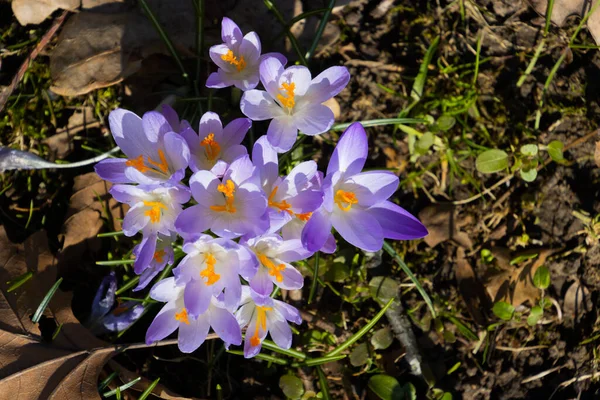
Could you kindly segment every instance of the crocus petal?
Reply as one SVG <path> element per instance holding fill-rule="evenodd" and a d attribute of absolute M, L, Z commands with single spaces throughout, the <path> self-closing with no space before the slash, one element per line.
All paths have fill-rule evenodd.
<path fill-rule="evenodd" d="M 184 169 L 188 166 L 190 157 L 190 151 L 184 138 L 176 133 L 170 132 L 164 135 L 164 143 L 167 162 L 171 169 L 175 171 L 177 170 Z"/>
<path fill-rule="evenodd" d="M 316 104 L 312 103 L 306 105 L 298 110 L 294 115 L 294 120 L 297 128 L 303 133 L 311 136 L 323 133 L 330 129 L 334 121 L 334 115 L 330 108 L 321 104 Z"/>
<path fill-rule="evenodd" d="M 311 181 L 317 172 L 317 165 L 314 161 L 310 160 L 301 163 L 295 166 L 285 178 L 283 182 L 286 188 L 286 196 L 295 196 L 299 192 L 309 187 Z"/>
<path fill-rule="evenodd" d="M 212 132 L 219 143 L 222 139 L 223 130 L 222 123 L 217 113 L 211 112 L 207 112 L 202 115 L 199 126 L 199 140 L 203 140 L 208 135 Z"/>
<path fill-rule="evenodd" d="M 207 317 L 203 316 L 196 319 L 189 318 L 188 324 L 182 323 L 179 324 L 178 343 L 179 350 L 184 353 L 191 353 L 200 347 L 205 340 L 209 330 L 210 324 Z"/>
<path fill-rule="evenodd" d="M 230 18 L 224 17 L 222 21 L 221 36 L 222 40 L 229 45 L 233 45 L 237 43 L 242 41 L 243 37 L 242 32 L 236 23 L 232 20 Z"/>
<path fill-rule="evenodd" d="M 257 121 L 270 119 L 283 114 L 283 110 L 275 102 L 267 92 L 260 90 L 253 89 L 244 92 L 240 102 L 240 109 L 243 114 L 252 120 Z"/>
<path fill-rule="evenodd" d="M 224 342 L 235 345 L 240 345 L 242 341 L 241 329 L 235 317 L 228 311 L 218 307 L 212 306 L 210 312 L 210 322 L 213 329 Z"/>
<path fill-rule="evenodd" d="M 266 136 L 261 136 L 255 143 L 252 152 L 252 159 L 257 170 L 260 175 L 261 184 L 263 187 L 272 184 L 277 179 L 279 167 L 278 166 L 278 154 L 269 143 Z"/>
<path fill-rule="evenodd" d="M 222 75 L 218 72 L 213 72 L 208 77 L 205 85 L 209 88 L 213 88 L 217 89 L 220 88 L 224 88 L 232 85 L 232 82 L 227 79 L 224 79 Z"/>
<path fill-rule="evenodd" d="M 111 313 L 106 315 L 103 320 L 103 325 L 108 331 L 115 332 L 119 332 L 124 330 L 128 328 L 134 322 L 142 316 L 145 310 L 143 306 L 139 304 L 136 305 L 135 302 L 128 302 L 123 306 L 128 309 L 124 312 L 117 315 Z"/>
<path fill-rule="evenodd" d="M 364 207 L 369 207 L 387 200 L 397 189 L 399 184 L 399 180 L 397 176 L 391 172 L 383 171 L 369 171 L 354 175 L 350 180 L 353 184 L 353 192 L 355 193 L 360 205 Z"/>
<path fill-rule="evenodd" d="M 230 71 L 232 67 L 232 65 L 222 59 L 231 50 L 227 44 L 220 44 L 216 45 L 210 47 L 209 52 L 209 56 L 214 63 L 219 67 L 221 72 Z M 222 78 L 227 75 L 225 74 L 219 73 Z"/>
<path fill-rule="evenodd" d="M 416 218 L 401 207 L 389 201 L 386 201 L 368 210 L 370 215 L 377 219 L 382 229 L 383 237 L 396 240 L 411 240 L 421 238 L 426 236 L 428 232 L 424 225 Z"/>
<path fill-rule="evenodd" d="M 139 252 L 135 260 L 134 265 L 134 272 L 139 275 L 149 266 L 154 256 L 156 248 L 156 244 L 157 238 L 156 234 L 154 234 L 143 238 L 139 245 Z"/>
<path fill-rule="evenodd" d="M 126 165 L 127 160 L 118 158 L 112 159 L 109 158 L 101 161 L 97 164 L 96 164 L 94 168 L 97 174 L 103 179 L 113 183 L 131 183 L 130 179 L 126 177 L 125 173 Z"/>
<path fill-rule="evenodd" d="M 322 103 L 335 96 L 345 88 L 349 81 L 350 75 L 346 67 L 338 66 L 334 66 L 325 70 L 312 80 L 310 88 L 307 92 L 304 99 L 312 103 Z"/>
<path fill-rule="evenodd" d="M 163 114 L 155 111 L 151 111 L 145 113 L 142 118 L 142 125 L 147 136 L 150 141 L 155 143 L 159 141 L 159 138 L 168 132 L 174 131 Z"/>
<path fill-rule="evenodd" d="M 287 64 L 287 59 L 283 54 L 275 52 L 269 52 L 271 53 L 266 53 L 262 55 L 261 54 L 260 61 L 262 64 L 262 61 L 270 57 L 274 57 L 275 58 L 280 62 L 283 67 Z"/>
<path fill-rule="evenodd" d="M 129 237 L 133 236 L 141 230 L 148 224 L 150 220 L 149 216 L 145 215 L 145 208 L 142 202 L 129 209 L 123 220 L 122 228 L 124 235 Z"/>
<path fill-rule="evenodd" d="M 320 191 L 306 190 L 299 193 L 288 201 L 296 213 L 305 213 L 312 212 L 320 207 L 323 201 L 323 193 Z"/>
<path fill-rule="evenodd" d="M 180 123 L 179 117 L 175 110 L 169 105 L 167 104 L 162 104 L 161 108 L 161 112 L 171 127 L 172 127 L 173 131 L 179 133 L 181 128 Z"/>
<path fill-rule="evenodd" d="M 280 347 L 284 349 L 290 349 L 292 342 L 292 333 L 291 329 L 288 324 L 278 311 L 273 310 L 267 314 L 267 318 L 269 330 L 270 335 L 274 342 Z"/>
<path fill-rule="evenodd" d="M 271 145 L 277 152 L 282 153 L 290 150 L 295 142 L 297 135 L 297 128 L 294 123 L 294 119 L 290 116 L 281 116 L 273 119 L 269 125 L 267 132 L 267 137 Z"/>
<path fill-rule="evenodd" d="M 211 172 L 218 176 L 222 176 L 225 172 L 228 167 L 228 163 L 232 163 L 234 161 L 239 158 L 247 155 L 247 148 L 242 145 L 233 145 L 225 150 L 222 154 L 222 160 L 217 161 L 214 172 L 211 168 Z M 217 166 L 220 162 L 221 164 L 218 168 Z"/>
<path fill-rule="evenodd" d="M 328 215 L 326 215 L 324 211 L 321 210 L 314 212 L 302 231 L 301 239 L 306 249 L 312 252 L 319 251 L 323 246 L 331 233 L 331 229 L 332 225 Z"/>
<path fill-rule="evenodd" d="M 339 140 L 331 157 L 327 170 L 328 176 L 338 171 L 344 172 L 348 175 L 353 175 L 359 173 L 364 166 L 368 152 L 368 141 L 366 133 L 364 129 L 360 123 L 356 122 L 347 128 Z"/>
<path fill-rule="evenodd" d="M 235 316 L 238 323 L 240 327 L 245 327 L 249 322 L 254 312 L 255 307 L 253 302 L 246 298 L 240 308 L 236 311 Z M 244 288 L 249 289 L 246 285 Z"/>
<path fill-rule="evenodd" d="M 277 249 L 278 253 L 277 257 L 281 260 L 285 262 L 293 262 L 303 260 L 310 257 L 312 253 L 307 251 L 304 247 L 300 239 L 289 239 L 284 241 Z"/>
<path fill-rule="evenodd" d="M 194 317 L 197 317 L 206 312 L 209 306 L 212 295 L 212 288 L 208 287 L 203 280 L 199 279 L 197 280 L 193 280 L 185 285 L 184 294 L 184 303 L 188 313 Z"/>
<path fill-rule="evenodd" d="M 146 344 L 150 344 L 163 339 L 171 334 L 178 328 L 179 324 L 175 317 L 177 311 L 174 303 L 167 303 L 156 316 L 149 327 L 146 334 Z"/>
<path fill-rule="evenodd" d="M 281 75 L 278 82 L 278 88 L 281 88 L 283 83 L 287 83 L 289 84 L 294 83 L 295 86 L 294 91 L 295 96 L 303 96 L 307 91 L 310 85 L 311 81 L 311 75 L 310 71 L 307 67 L 301 66 L 291 66 L 286 69 Z"/>
<path fill-rule="evenodd" d="M 113 185 L 109 190 L 109 192 L 117 202 L 124 203 L 131 205 L 134 205 L 139 202 L 141 197 L 145 196 L 145 191 L 138 186 L 130 185 Z"/>
<path fill-rule="evenodd" d="M 213 224 L 214 218 L 214 214 L 210 212 L 210 209 L 205 208 L 200 205 L 195 205 L 184 210 L 180 213 L 175 222 L 175 227 L 178 233 L 186 240 L 192 240 L 207 230 Z"/>
<path fill-rule="evenodd" d="M 270 278 L 268 272 L 265 267 L 260 267 L 250 282 L 250 286 L 255 292 L 264 296 L 269 296 L 273 289 L 273 283 Z"/>
<path fill-rule="evenodd" d="M 240 54 L 243 56 L 247 63 L 254 63 L 258 61 L 260 56 L 261 50 L 261 44 L 259 36 L 254 32 L 250 32 L 244 36 L 239 49 Z"/>
<path fill-rule="evenodd" d="M 150 295 L 152 299 L 162 302 L 168 302 L 175 299 L 178 294 L 180 289 L 176 286 L 174 277 L 163 279 L 154 285 L 150 291 Z"/>
<path fill-rule="evenodd" d="M 163 270 L 151 267 L 146 269 L 141 273 L 140 278 L 138 282 L 138 285 L 132 290 L 135 292 L 140 291 L 146 288 L 149 283 Z"/>
<path fill-rule="evenodd" d="M 282 276 L 282 281 L 273 281 L 275 284 L 283 289 L 289 290 L 293 290 L 302 288 L 304 283 L 304 279 L 302 275 L 298 270 L 288 263 L 284 263 L 285 269 L 281 272 Z"/>
<path fill-rule="evenodd" d="M 91 312 L 89 317 L 89 321 L 94 322 L 108 313 L 114 304 L 117 287 L 116 277 L 114 271 L 111 271 L 102 281 L 93 299 Z"/>
<path fill-rule="evenodd" d="M 279 312 L 286 320 L 292 322 L 296 324 L 302 324 L 302 318 L 299 311 L 294 307 L 282 301 L 274 300 L 273 304 L 273 308 Z"/>
<path fill-rule="evenodd" d="M 229 147 L 234 145 L 238 145 L 242 142 L 248 131 L 252 125 L 252 121 L 247 118 L 237 118 L 232 121 L 227 125 L 223 128 L 223 132 L 222 147 Z"/>
<path fill-rule="evenodd" d="M 109 115 L 109 125 L 115 141 L 128 158 L 134 158 L 140 155 L 154 155 L 156 144 L 156 140 L 149 140 L 142 123 L 142 119 L 135 114 L 127 110 L 121 109 L 115 109 Z"/>
<path fill-rule="evenodd" d="M 330 233 L 329 236 L 320 251 L 327 254 L 334 254 L 337 248 L 337 244 L 334 235 Z"/>
<path fill-rule="evenodd" d="M 334 228 L 346 241 L 353 245 L 366 251 L 374 252 L 380 250 L 383 245 L 383 234 L 382 229 L 378 221 L 367 211 L 354 207 L 347 212 L 341 211 L 332 213 L 331 217 L 331 221 Z"/>
<path fill-rule="evenodd" d="M 272 99 L 275 99 L 279 93 L 280 84 L 279 83 L 279 79 L 283 73 L 284 69 L 283 65 L 279 59 L 275 57 L 267 57 L 262 60 L 259 68 L 260 78 L 261 82 Z"/>
<path fill-rule="evenodd" d="M 202 170 L 193 174 L 190 180 L 190 188 L 195 200 L 201 205 L 205 207 L 209 207 L 214 204 L 220 195 L 217 191 L 218 186 L 220 183 L 219 179 L 212 173 L 208 171 L 202 171 Z"/>

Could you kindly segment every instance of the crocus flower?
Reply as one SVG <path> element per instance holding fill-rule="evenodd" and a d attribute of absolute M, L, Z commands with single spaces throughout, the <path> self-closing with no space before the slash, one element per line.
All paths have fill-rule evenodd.
<path fill-rule="evenodd" d="M 245 286 L 242 295 L 242 305 L 236 313 L 236 317 L 240 327 L 248 326 L 245 334 L 244 353 L 245 357 L 249 358 L 253 357 L 260 352 L 263 341 L 268 333 L 276 344 L 283 349 L 290 349 L 292 342 L 292 332 L 287 321 L 299 324 L 303 322 L 297 309 L 281 301 L 273 299 L 268 296 L 262 296 L 253 292 L 249 287 Z"/>
<path fill-rule="evenodd" d="M 221 36 L 224 43 L 213 46 L 209 49 L 209 54 L 214 63 L 219 67 L 217 72 L 211 74 L 206 82 L 206 86 L 210 88 L 222 88 L 234 85 L 238 88 L 245 91 L 256 87 L 259 81 L 259 66 L 261 61 L 266 57 L 270 56 L 278 58 L 284 65 L 287 61 L 284 56 L 278 53 L 269 53 L 261 56 L 261 43 L 259 37 L 255 32 L 251 32 L 243 36 L 242 31 L 231 19 L 224 17 L 222 21 L 222 25 Z"/>
<path fill-rule="evenodd" d="M 307 135 L 316 135 L 327 131 L 332 125 L 334 121 L 334 116 L 332 111 L 322 103 L 338 94 L 348 83 L 350 76 L 346 68 L 338 66 L 329 68 L 313 79 L 308 68 L 301 66 L 292 66 L 285 69 L 281 62 L 272 56 L 260 63 L 260 79 L 266 91 L 253 89 L 245 92 L 242 97 L 240 105 L 242 113 L 251 119 L 256 121 L 272 119 L 267 132 L 269 143 L 279 152 L 284 152 L 291 149 L 296 139 L 298 130 Z"/>
<path fill-rule="evenodd" d="M 186 129 L 190 128 L 189 122 L 185 120 L 180 120 L 178 115 L 176 111 L 168 104 L 163 104 L 161 107 L 161 113 L 165 118 L 171 127 L 173 132 L 180 133 L 184 132 Z"/>
<path fill-rule="evenodd" d="M 230 309 L 235 309 L 239 304 L 241 293 L 241 285 L 239 277 L 240 269 L 240 258 L 244 258 L 246 265 L 246 254 L 238 244 L 228 239 L 214 238 L 208 235 L 201 235 L 197 240 L 183 244 L 183 250 L 187 254 L 173 271 L 178 285 L 185 285 L 184 296 L 184 303 L 189 314 L 195 317 L 204 313 L 208 309 L 212 296 L 217 297 L 224 291 L 223 302 Z"/>
<path fill-rule="evenodd" d="M 220 237 L 232 239 L 246 234 L 255 235 L 261 234 L 268 229 L 269 221 L 266 214 L 267 200 L 261 190 L 252 178 L 254 168 L 248 156 L 243 156 L 231 163 L 221 180 L 210 171 L 198 171 L 190 178 L 190 185 L 193 197 L 199 203 L 188 208 L 182 212 L 175 223 L 178 233 L 187 240 L 193 239 L 208 229 Z"/>
<path fill-rule="evenodd" d="M 105 329 L 112 332 L 120 332 L 128 328 L 137 320 L 142 316 L 145 311 L 144 306 L 135 301 L 127 301 L 119 305 L 109 313 L 105 315 L 102 320 L 102 324 Z"/>
<path fill-rule="evenodd" d="M 109 114 L 109 124 L 116 143 L 126 155 L 127 159 L 114 158 L 100 161 L 95 167 L 96 172 L 101 178 L 114 183 L 124 183 L 157 184 L 165 182 L 178 182 L 184 177 L 185 169 L 188 165 L 190 154 L 188 147 L 184 139 L 178 134 L 174 132 L 164 115 L 158 112 L 148 112 L 141 118 L 132 112 L 122 109 L 116 109 Z"/>
<path fill-rule="evenodd" d="M 150 344 L 163 339 L 178 329 L 178 348 L 185 353 L 190 353 L 197 349 L 205 340 L 211 326 L 220 338 L 227 343 L 239 345 L 242 340 L 240 327 L 232 313 L 217 299 L 212 296 L 210 305 L 204 314 L 194 317 L 188 313 L 184 303 L 184 291 L 185 287 L 176 285 L 174 277 L 161 280 L 150 290 L 150 296 L 155 300 L 166 303 L 150 325 L 146 334 L 146 343 Z"/>
<path fill-rule="evenodd" d="M 381 249 L 384 238 L 407 240 L 420 238 L 427 235 L 427 230 L 414 216 L 388 200 L 398 187 L 399 181 L 397 176 L 390 172 L 380 171 L 361 172 L 365 163 L 368 152 L 368 141 L 365 130 L 360 123 L 354 123 L 345 132 L 340 139 L 331 157 L 323 184 L 324 198 L 323 206 L 311 216 L 302 233 L 302 241 L 308 250 L 315 251 L 322 248 L 327 239 L 332 226 L 347 241 L 357 247 L 367 251 L 377 251 Z"/>
<path fill-rule="evenodd" d="M 263 236 L 242 241 L 241 244 L 247 247 L 251 252 L 256 261 L 255 263 L 259 265 L 258 269 L 250 281 L 250 287 L 257 293 L 264 296 L 269 296 L 273 289 L 273 284 L 283 289 L 291 290 L 302 288 L 304 282 L 303 277 L 298 270 L 291 265 L 290 262 L 302 260 L 309 257 L 313 254 L 306 250 L 299 239 L 284 241 L 278 234 L 268 234 Z"/>
<path fill-rule="evenodd" d="M 176 239 L 176 235 L 165 236 L 159 234 L 156 240 L 152 241 L 152 237 L 146 237 L 142 239 L 142 242 L 134 247 L 133 253 L 136 258 L 134 265 L 134 271 L 140 276 L 139 283 L 132 291 L 138 291 L 143 289 L 151 282 L 153 278 L 165 268 L 167 264 L 173 264 L 174 260 L 174 253 L 172 245 Z M 152 246 L 153 242 L 155 247 L 153 252 L 151 248 L 145 249 L 146 246 Z"/>
<path fill-rule="evenodd" d="M 252 124 L 251 120 L 244 118 L 235 119 L 223 128 L 222 124 L 218 115 L 212 112 L 207 112 L 202 116 L 199 126 L 199 136 L 190 128 L 185 129 L 182 134 L 186 141 L 191 152 L 190 167 L 194 172 L 201 170 L 209 170 L 217 176 L 222 176 L 228 165 L 236 159 L 247 154 L 246 147 L 240 144 Z"/>
<path fill-rule="evenodd" d="M 317 175 L 317 166 L 314 160 L 303 162 L 294 167 L 286 178 L 279 177 L 278 154 L 268 142 L 267 138 L 263 136 L 257 140 L 254 146 L 252 155 L 255 168 L 255 173 L 267 198 L 268 204 L 268 212 L 270 220 L 270 231 L 275 232 L 295 217 L 300 218 L 306 218 L 321 205 L 323 197 L 322 192 L 319 187 L 315 188 L 310 182 Z"/>

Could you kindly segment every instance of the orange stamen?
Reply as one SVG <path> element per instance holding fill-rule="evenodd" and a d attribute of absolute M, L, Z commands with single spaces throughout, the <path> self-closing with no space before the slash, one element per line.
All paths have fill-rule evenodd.
<path fill-rule="evenodd" d="M 151 223 L 155 223 L 160 222 L 161 214 L 161 209 L 168 209 L 165 205 L 160 202 L 147 201 L 143 201 L 145 207 L 150 207 L 150 209 L 144 212 L 144 215 L 149 216 L 150 218 Z"/>
<path fill-rule="evenodd" d="M 205 153 L 209 161 L 215 161 L 218 157 L 220 153 L 220 146 L 214 139 L 214 133 L 209 133 L 206 138 L 202 140 L 200 144 L 205 148 Z"/>
<path fill-rule="evenodd" d="M 260 262 L 263 266 L 267 268 L 270 276 L 274 276 L 278 283 L 283 281 L 283 277 L 281 273 L 285 268 L 285 264 L 275 265 L 268 257 L 261 253 L 258 253 L 257 256 Z"/>
<path fill-rule="evenodd" d="M 149 171 L 153 171 L 160 174 L 167 174 L 169 168 L 164 152 L 159 148 L 158 155 L 161 162 L 155 162 L 152 158 L 148 157 L 147 158 L 146 164 L 143 159 L 143 154 L 137 157 L 126 161 L 126 166 L 131 166 L 143 173 Z M 158 170 L 154 168 L 153 167 L 159 168 Z"/>
<path fill-rule="evenodd" d="M 225 184 L 219 184 L 216 191 L 223 193 L 225 196 L 226 205 L 222 206 L 215 205 L 210 207 L 210 209 L 217 212 L 224 212 L 235 213 L 237 208 L 233 205 L 234 199 L 235 186 L 232 180 L 227 180 Z"/>
<path fill-rule="evenodd" d="M 276 195 L 278 189 L 277 185 L 272 191 L 269 196 L 268 201 L 268 205 L 274 208 L 278 208 L 280 211 L 284 211 L 290 213 L 288 214 L 293 215 L 293 213 L 291 210 L 291 205 L 285 200 L 278 202 L 273 201 L 273 200 Z"/>
<path fill-rule="evenodd" d="M 337 204 L 340 209 L 346 212 L 350 210 L 354 204 L 358 204 L 358 200 L 353 192 L 346 192 L 342 190 L 338 190 L 335 195 L 334 200 L 335 204 Z"/>
<path fill-rule="evenodd" d="M 164 261 L 165 251 L 163 250 L 158 250 L 154 252 L 153 258 L 157 263 L 161 263 Z"/>
<path fill-rule="evenodd" d="M 254 334 L 250 339 L 250 343 L 253 347 L 258 346 L 261 342 L 259 335 L 259 326 L 264 332 L 266 329 L 266 324 L 267 320 L 266 315 L 266 311 L 271 311 L 272 309 L 271 307 L 267 307 L 257 306 L 256 309 L 257 314 L 256 327 Z"/>
<path fill-rule="evenodd" d="M 246 67 L 246 63 L 243 56 L 240 56 L 239 59 L 235 56 L 232 50 L 229 50 L 227 53 L 221 56 L 221 59 L 235 66 L 238 72 L 239 72 L 243 71 Z"/>
<path fill-rule="evenodd" d="M 294 214 L 297 218 L 304 222 L 307 222 L 311 217 L 313 213 L 312 212 L 308 212 L 306 213 L 300 213 Z"/>
<path fill-rule="evenodd" d="M 290 110 L 295 106 L 295 96 L 294 92 L 295 88 L 295 83 L 288 83 L 284 82 L 279 90 L 285 92 L 285 96 L 281 94 L 277 94 L 277 98 L 282 105 Z"/>
<path fill-rule="evenodd" d="M 215 274 L 214 270 L 216 262 L 216 259 L 213 254 L 207 253 L 205 256 L 205 262 L 207 266 L 200 274 L 201 277 L 207 278 L 206 285 L 210 286 L 219 281 L 220 279 L 220 274 Z"/>
<path fill-rule="evenodd" d="M 150 168 L 145 165 L 143 160 L 143 156 L 141 155 L 133 159 L 127 160 L 126 163 L 127 166 L 131 166 L 143 173 L 150 169 Z"/>
<path fill-rule="evenodd" d="M 180 311 L 180 312 L 175 314 L 175 319 L 180 322 L 182 322 L 188 325 L 190 324 L 187 311 L 185 307 Z"/>

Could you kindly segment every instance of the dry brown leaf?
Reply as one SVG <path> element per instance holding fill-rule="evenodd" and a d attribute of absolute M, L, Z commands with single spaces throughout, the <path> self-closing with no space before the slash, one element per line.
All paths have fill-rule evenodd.
<path fill-rule="evenodd" d="M 472 267 L 466 258 L 464 249 L 459 247 L 457 251 L 457 256 L 455 273 L 460 294 L 467 307 L 469 313 L 475 322 L 482 326 L 486 326 L 488 319 L 486 313 L 491 307 L 490 300 L 483 285 L 478 279 Z"/>
<path fill-rule="evenodd" d="M 55 11 L 59 9 L 74 10 L 80 6 L 82 0 L 13 0 L 11 6 L 16 18 L 21 25 L 34 24 L 38 24 L 42 22 Z"/>
<path fill-rule="evenodd" d="M 88 106 L 76 111 L 68 120 L 67 126 L 57 130 L 55 134 L 43 140 L 43 144 L 47 144 L 53 154 L 54 158 L 63 159 L 73 151 L 72 137 L 78 133 L 85 130 L 100 126 L 100 121 L 97 120 L 94 114 L 94 109 Z"/>
<path fill-rule="evenodd" d="M 583 18 L 588 13 L 595 2 L 587 0 L 555 0 L 552 9 L 551 21 L 562 28 L 568 16 L 577 15 Z M 587 27 L 597 44 L 600 44 L 600 11 L 597 10 L 589 16 L 587 23 Z M 548 0 L 530 0 L 530 2 L 536 11 L 545 17 L 548 4 Z"/>
<path fill-rule="evenodd" d="M 595 162 L 598 167 L 600 167 L 600 141 L 597 141 L 595 146 L 594 159 Z"/>
<path fill-rule="evenodd" d="M 105 225 L 105 219 L 110 218 L 109 225 L 115 230 L 121 230 L 119 219 L 124 218 L 126 207 L 115 201 L 108 192 L 111 185 L 92 172 L 75 178 L 73 188 L 73 194 L 70 199 L 69 207 L 62 231 L 64 238 L 63 247 L 59 255 L 59 268 L 63 271 L 72 265 L 76 265 L 84 259 L 84 255 L 90 255 L 98 252 L 101 247 L 101 240 L 96 237 Z M 105 210 L 109 211 L 110 215 L 105 215 Z"/>
<path fill-rule="evenodd" d="M 514 265 L 510 265 L 511 258 L 509 249 L 499 248 L 493 248 L 492 251 L 497 261 L 497 265 L 498 269 L 491 269 L 487 271 L 484 280 L 484 284 L 489 295 L 493 303 L 500 301 L 505 301 L 517 307 L 527 302 L 532 306 L 536 303 L 540 296 L 541 291 L 533 285 L 533 277 L 538 268 L 543 265 L 548 257 L 556 251 L 552 249 L 530 250 L 513 255 L 515 256 L 536 253 L 539 255 L 534 259 L 530 260 L 521 267 Z"/>
<path fill-rule="evenodd" d="M 429 205 L 419 213 L 419 218 L 428 230 L 429 234 L 424 239 L 427 244 L 431 247 L 435 247 L 439 243 L 449 240 L 453 240 L 460 246 L 466 248 L 472 248 L 472 241 L 466 233 L 460 231 L 460 227 L 463 226 L 465 221 L 458 221 L 455 207 L 450 204 L 437 204 Z"/>
<path fill-rule="evenodd" d="M 562 310 L 564 319 L 567 324 L 572 326 L 582 318 L 584 314 L 588 312 L 592 309 L 593 305 L 589 290 L 578 280 L 577 280 L 571 284 L 564 297 L 563 307 Z"/>

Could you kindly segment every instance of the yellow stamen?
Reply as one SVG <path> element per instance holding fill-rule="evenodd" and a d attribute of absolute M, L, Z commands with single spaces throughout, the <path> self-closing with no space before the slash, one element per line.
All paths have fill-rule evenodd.
<path fill-rule="evenodd" d="M 243 56 L 240 56 L 239 59 L 235 56 L 232 50 L 229 50 L 227 53 L 221 56 L 221 59 L 235 66 L 238 72 L 239 72 L 243 71 L 246 67 L 246 63 Z"/>
<path fill-rule="evenodd" d="M 165 251 L 163 250 L 158 250 L 154 252 L 153 258 L 157 263 L 161 263 L 164 261 Z"/>
<path fill-rule="evenodd" d="M 143 155 L 141 155 L 133 159 L 126 161 L 126 166 L 131 166 L 143 173 L 148 171 L 152 171 L 161 174 L 167 174 L 168 170 L 168 164 L 164 152 L 159 148 L 158 155 L 161 162 L 155 162 L 152 158 L 148 157 L 146 163 L 144 162 Z"/>
<path fill-rule="evenodd" d="M 294 92 L 295 88 L 295 83 L 289 83 L 283 82 L 280 90 L 285 92 L 285 96 L 281 94 L 277 94 L 277 98 L 282 105 L 290 110 L 295 106 L 295 96 Z"/>
<path fill-rule="evenodd" d="M 175 314 L 175 319 L 180 322 L 182 322 L 188 325 L 190 324 L 188 317 L 188 314 L 186 309 L 184 306 L 180 312 Z"/>
<path fill-rule="evenodd" d="M 256 327 L 254 335 L 250 338 L 250 342 L 253 347 L 258 346 L 261 342 L 259 335 L 259 327 L 264 331 L 266 330 L 266 324 L 267 320 L 266 315 L 266 311 L 271 311 L 272 309 L 271 307 L 267 307 L 257 306 L 256 309 L 257 314 Z"/>
<path fill-rule="evenodd" d="M 308 212 L 306 213 L 300 213 L 294 214 L 297 218 L 304 222 L 307 222 L 311 217 L 313 213 L 312 212 Z"/>
<path fill-rule="evenodd" d="M 268 257 L 261 253 L 257 253 L 257 257 L 258 257 L 261 264 L 268 269 L 269 276 L 274 276 L 278 283 L 283 281 L 283 277 L 281 272 L 285 269 L 285 264 L 275 265 Z"/>
<path fill-rule="evenodd" d="M 337 204 L 340 209 L 346 212 L 350 210 L 354 204 L 358 204 L 358 200 L 353 192 L 346 192 L 342 190 L 338 190 L 335 195 L 334 200 L 335 204 Z"/>
<path fill-rule="evenodd" d="M 285 200 L 284 200 L 280 202 L 276 202 L 273 200 L 276 195 L 278 189 L 277 185 L 272 191 L 269 196 L 268 200 L 268 204 L 270 207 L 277 208 L 281 211 L 283 211 L 287 212 L 291 215 L 293 215 L 293 212 L 291 210 L 291 205 Z"/>
<path fill-rule="evenodd" d="M 213 205 L 215 206 L 210 206 L 210 209 L 217 212 L 224 212 L 235 213 L 237 208 L 233 205 L 234 199 L 235 186 L 232 180 L 227 180 L 225 184 L 219 184 L 216 191 L 223 193 L 225 196 L 225 200 L 226 204 L 223 206 Z"/>
<path fill-rule="evenodd" d="M 112 311 L 112 313 L 114 316 L 118 316 L 126 312 L 129 308 L 123 304 L 122 304 L 120 300 L 117 300 L 118 304 L 116 308 Z"/>
<path fill-rule="evenodd" d="M 209 161 L 215 161 L 218 157 L 220 153 L 220 147 L 218 143 L 214 139 L 214 133 L 209 133 L 206 138 L 202 140 L 200 144 L 205 148 L 205 153 Z"/>
<path fill-rule="evenodd" d="M 205 256 L 205 262 L 207 266 L 200 274 L 201 277 L 207 278 L 206 285 L 210 286 L 219 281 L 220 279 L 220 274 L 215 274 L 214 270 L 216 262 L 216 259 L 213 254 L 207 253 Z"/>
<path fill-rule="evenodd" d="M 143 201 L 145 207 L 150 207 L 150 209 L 144 212 L 144 215 L 149 216 L 150 218 L 151 223 L 155 223 L 160 222 L 161 214 L 161 209 L 162 209 L 166 210 L 167 208 L 165 205 L 160 202 L 150 201 Z"/>

